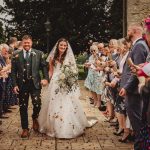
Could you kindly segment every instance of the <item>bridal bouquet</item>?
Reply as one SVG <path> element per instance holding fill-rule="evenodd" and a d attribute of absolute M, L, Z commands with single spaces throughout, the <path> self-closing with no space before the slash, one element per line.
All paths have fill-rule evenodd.
<path fill-rule="evenodd" d="M 66 64 L 63 64 L 61 68 L 61 73 L 58 80 L 59 89 L 57 89 L 56 94 L 60 88 L 61 91 L 66 91 L 64 92 L 68 93 L 76 90 L 78 86 L 77 79 L 78 81 L 78 72 L 76 66 L 70 63 Z"/>

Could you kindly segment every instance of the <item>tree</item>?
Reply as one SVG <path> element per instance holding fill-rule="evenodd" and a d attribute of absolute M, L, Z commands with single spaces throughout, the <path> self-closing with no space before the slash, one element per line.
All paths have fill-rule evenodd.
<path fill-rule="evenodd" d="M 3 24 L 5 20 L 6 19 L 0 18 L 0 44 L 5 42 L 5 38 L 6 38 L 4 34 L 4 30 L 3 27 L 4 29 L 4 24 Z M 0 14 L 3 15 L 4 13 L 4 9 L 1 5 L 0 7 Z"/>
<path fill-rule="evenodd" d="M 22 35 L 26 34 L 30 34 L 33 36 L 35 47 L 45 50 L 46 46 L 46 32 L 44 27 L 44 23 L 46 22 L 47 17 L 49 18 L 51 23 L 50 42 L 50 47 L 52 47 L 60 37 L 64 37 L 68 38 L 76 54 L 85 49 L 89 40 L 100 41 L 107 42 L 111 37 L 116 38 L 120 36 L 121 30 L 117 32 L 113 30 L 122 28 L 121 22 L 122 16 L 118 18 L 121 8 L 119 7 L 114 8 L 117 3 L 117 0 L 83 0 L 85 1 L 77 0 L 18 0 L 13 1 L 11 0 L 4 0 L 5 4 L 6 4 L 5 9 L 8 10 L 8 14 L 12 16 L 11 20 L 7 22 L 8 26 L 6 27 L 7 37 L 16 35 L 19 39 Z M 118 24 L 115 23 L 116 20 L 113 20 L 111 16 L 117 16 L 120 23 Z M 120 1 L 118 5 L 122 2 Z"/>
<path fill-rule="evenodd" d="M 0 22 L 0 44 L 5 42 L 5 38 L 3 30 L 3 24 L 4 23 Z"/>

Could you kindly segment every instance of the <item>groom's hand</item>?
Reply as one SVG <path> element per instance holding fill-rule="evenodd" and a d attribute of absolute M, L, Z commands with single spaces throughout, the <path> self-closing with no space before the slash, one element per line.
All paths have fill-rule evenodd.
<path fill-rule="evenodd" d="M 44 79 L 42 81 L 41 79 L 41 84 L 42 86 L 46 86 L 48 83 L 48 81 Z"/>
<path fill-rule="evenodd" d="M 15 94 L 19 94 L 19 87 L 17 86 L 15 86 L 13 90 Z"/>

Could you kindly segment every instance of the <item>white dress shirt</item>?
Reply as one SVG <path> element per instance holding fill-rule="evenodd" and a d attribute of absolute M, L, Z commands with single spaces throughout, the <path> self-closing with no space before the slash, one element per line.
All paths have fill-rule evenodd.
<path fill-rule="evenodd" d="M 27 51 L 23 49 L 23 54 L 25 59 L 26 57 L 26 53 Z M 31 54 L 31 49 L 27 52 L 29 52 L 29 57 Z"/>

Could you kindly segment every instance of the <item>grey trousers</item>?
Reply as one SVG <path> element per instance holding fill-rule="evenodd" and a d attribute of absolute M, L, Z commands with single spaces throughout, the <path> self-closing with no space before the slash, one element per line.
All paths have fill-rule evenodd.
<path fill-rule="evenodd" d="M 143 125 L 142 118 L 143 102 L 141 96 L 138 94 L 128 94 L 126 97 L 125 102 L 127 113 L 129 117 L 129 119 L 131 123 L 133 129 L 137 134 Z"/>

